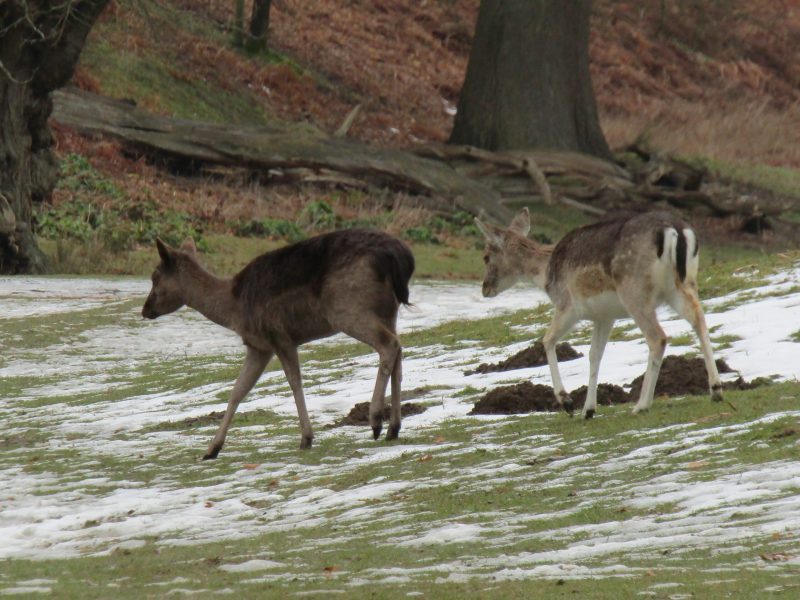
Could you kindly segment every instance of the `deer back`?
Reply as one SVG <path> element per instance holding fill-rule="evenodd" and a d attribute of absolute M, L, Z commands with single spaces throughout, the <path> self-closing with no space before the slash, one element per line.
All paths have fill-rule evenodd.
<path fill-rule="evenodd" d="M 351 229 L 324 234 L 264 254 L 254 259 L 233 280 L 233 295 L 241 301 L 247 326 L 252 331 L 276 328 L 285 330 L 299 342 L 335 333 L 337 329 L 329 316 L 335 304 L 366 310 L 396 313 L 399 303 L 409 303 L 408 283 L 414 269 L 414 258 L 407 246 L 392 236 L 378 231 Z"/>
<path fill-rule="evenodd" d="M 573 301 L 592 297 L 604 293 L 617 294 L 619 286 L 626 282 L 641 289 L 643 295 L 655 296 L 656 302 L 688 278 L 696 279 L 698 247 L 694 233 L 685 222 L 664 211 L 627 216 L 578 228 L 570 232 L 556 244 L 548 264 L 545 289 L 556 305 L 568 298 Z"/>

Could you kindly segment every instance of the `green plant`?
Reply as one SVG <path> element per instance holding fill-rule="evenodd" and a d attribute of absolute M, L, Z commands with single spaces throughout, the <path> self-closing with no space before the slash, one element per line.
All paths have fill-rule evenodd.
<path fill-rule="evenodd" d="M 57 188 L 78 192 L 87 192 L 101 195 L 115 199 L 124 198 L 124 192 L 111 180 L 106 178 L 94 169 L 86 157 L 75 153 L 64 156 L 60 165 L 60 175 Z"/>
<path fill-rule="evenodd" d="M 308 203 L 300 213 L 299 221 L 305 225 L 308 230 L 331 229 L 337 225 L 337 217 L 331 205 L 326 200 L 319 200 Z"/>
<path fill-rule="evenodd" d="M 424 243 L 437 245 L 441 243 L 432 230 L 426 226 L 419 226 L 406 229 L 401 236 L 407 240 L 418 243 Z"/>
<path fill-rule="evenodd" d="M 298 241 L 305 237 L 304 233 L 294 222 L 283 219 L 268 219 L 254 219 L 247 221 L 241 221 L 230 223 L 233 232 L 236 236 L 243 237 L 261 237 L 285 239 L 291 242 Z"/>
<path fill-rule="evenodd" d="M 206 245 L 202 237 L 202 229 L 197 219 L 184 213 L 162 208 L 152 199 L 136 200 L 124 197 L 114 204 L 99 206 L 85 200 L 73 198 L 68 201 L 41 211 L 36 216 L 37 232 L 42 238 L 62 241 L 71 240 L 84 243 L 99 242 L 103 248 L 114 253 L 127 251 L 140 244 L 151 245 L 158 236 L 168 244 L 178 245 L 187 238 L 192 238 L 200 250 L 207 250 Z"/>

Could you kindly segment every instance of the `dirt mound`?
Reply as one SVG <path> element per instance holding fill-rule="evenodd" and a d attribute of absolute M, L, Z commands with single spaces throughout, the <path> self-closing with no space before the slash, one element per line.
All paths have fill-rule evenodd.
<path fill-rule="evenodd" d="M 540 340 L 532 345 L 507 359 L 498 363 L 482 363 L 475 369 L 470 371 L 466 371 L 464 375 L 469 375 L 477 373 L 482 373 L 505 371 L 547 365 L 547 360 L 543 344 Z M 556 348 L 557 358 L 559 362 L 571 360 L 584 356 L 567 343 L 559 343 Z"/>
<path fill-rule="evenodd" d="M 599 383 L 597 390 L 597 401 L 598 405 L 607 406 L 626 403 L 633 401 L 633 397 L 621 387 L 617 385 L 604 383 Z M 586 399 L 587 391 L 587 386 L 582 386 L 569 393 L 573 403 L 574 410 L 582 409 Z"/>
<path fill-rule="evenodd" d="M 469 414 L 516 414 L 534 412 L 552 412 L 560 410 L 550 386 L 535 384 L 526 381 L 516 385 L 505 386 L 492 390 L 476 402 Z"/>
<path fill-rule="evenodd" d="M 670 396 L 693 395 L 702 395 L 708 393 L 708 378 L 703 358 L 684 355 L 682 356 L 668 356 L 663 360 L 655 391 L 655 396 L 665 395 Z M 638 398 L 640 393 L 644 374 L 632 380 L 630 393 L 633 398 Z M 729 373 L 734 371 L 721 359 L 717 359 L 716 364 L 720 373 Z"/>
<path fill-rule="evenodd" d="M 225 412 L 223 411 L 213 411 L 206 415 L 195 417 L 187 417 L 180 422 L 187 427 L 201 427 L 209 425 L 218 424 L 224 416 Z"/>
<path fill-rule="evenodd" d="M 470 414 L 522 414 L 532 412 L 553 412 L 561 410 L 555 399 L 553 390 L 550 386 L 525 382 L 519 384 L 500 387 L 488 393 L 476 403 Z M 607 406 L 613 404 L 627 403 L 631 401 L 629 394 L 622 387 L 615 385 L 602 383 L 598 385 L 598 404 Z M 573 403 L 573 408 L 577 410 L 581 409 L 585 401 L 587 390 L 587 386 L 583 386 L 570 393 Z"/>
<path fill-rule="evenodd" d="M 355 405 L 345 417 L 337 421 L 332 425 L 333 427 L 350 426 L 362 426 L 369 425 L 369 402 L 362 402 Z M 401 416 L 404 417 L 419 414 L 427 410 L 427 407 L 414 403 L 409 402 L 401 404 Z M 390 405 L 384 405 L 383 416 L 384 421 L 388 421 L 390 417 Z"/>
<path fill-rule="evenodd" d="M 560 410 L 551 387 L 546 385 L 533 384 L 527 381 L 520 384 L 500 387 L 493 390 L 477 401 L 469 414 L 522 414 L 532 412 L 552 412 Z M 708 381 L 703 358 L 687 356 L 669 356 L 664 359 L 657 383 L 655 395 L 679 396 L 692 395 L 704 395 L 708 393 Z M 644 375 L 633 380 L 630 385 L 630 391 L 626 391 L 620 386 L 602 383 L 598 385 L 597 404 L 606 406 L 634 402 L 638 400 Z M 749 382 L 740 377 L 734 381 L 725 383 L 723 388 L 731 390 L 747 390 L 770 384 L 771 380 L 767 378 L 757 378 Z M 582 386 L 570 393 L 575 411 L 580 410 L 585 402 L 587 387 Z M 716 364 L 720 373 L 734 372 L 723 359 L 717 359 Z"/>

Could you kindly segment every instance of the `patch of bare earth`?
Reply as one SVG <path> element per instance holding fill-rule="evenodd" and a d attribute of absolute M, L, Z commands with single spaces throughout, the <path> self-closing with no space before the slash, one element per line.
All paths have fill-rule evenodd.
<path fill-rule="evenodd" d="M 369 412 L 370 402 L 362 402 L 355 405 L 346 416 L 334 423 L 332 427 L 351 426 L 366 426 L 370 424 L 369 417 Z M 419 414 L 427 410 L 427 407 L 413 402 L 401 403 L 401 416 L 404 417 Z M 390 406 L 386 405 L 383 410 L 383 421 L 388 421 L 390 417 Z"/>
<path fill-rule="evenodd" d="M 547 364 L 547 359 L 544 347 L 542 341 L 537 341 L 533 345 L 498 363 L 483 363 L 473 370 L 466 371 L 465 375 L 489 373 L 532 367 L 542 366 Z M 567 342 L 557 344 L 556 349 L 556 355 L 559 362 L 571 360 L 581 357 L 584 354 L 579 353 Z"/>
<path fill-rule="evenodd" d="M 551 412 L 561 410 L 555 398 L 552 387 L 545 385 L 531 383 L 527 381 L 516 385 L 504 386 L 494 389 L 478 400 L 470 414 L 513 414 L 533 412 Z M 663 361 L 655 391 L 656 396 L 671 396 L 702 395 L 708 393 L 708 379 L 703 358 L 688 356 L 668 356 Z M 599 405 L 613 405 L 637 401 L 641 390 L 643 375 L 633 380 L 628 386 L 629 392 L 617 385 L 602 383 L 598 384 L 597 399 Z M 725 389 L 749 389 L 768 384 L 768 380 L 759 378 L 749 382 L 740 377 L 736 380 L 724 384 Z M 574 409 L 580 410 L 585 402 L 587 390 L 586 385 L 570 392 Z M 735 372 L 721 359 L 716 359 L 717 367 L 720 373 Z"/>

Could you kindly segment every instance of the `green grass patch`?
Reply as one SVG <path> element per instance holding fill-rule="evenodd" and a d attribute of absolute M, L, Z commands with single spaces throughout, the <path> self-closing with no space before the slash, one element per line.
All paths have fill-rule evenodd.
<path fill-rule="evenodd" d="M 714 173 L 720 176 L 737 182 L 749 184 L 785 196 L 800 199 L 800 170 L 786 167 L 778 167 L 762 164 L 754 164 L 738 162 L 728 162 L 705 158 L 695 159 L 708 168 Z"/>

